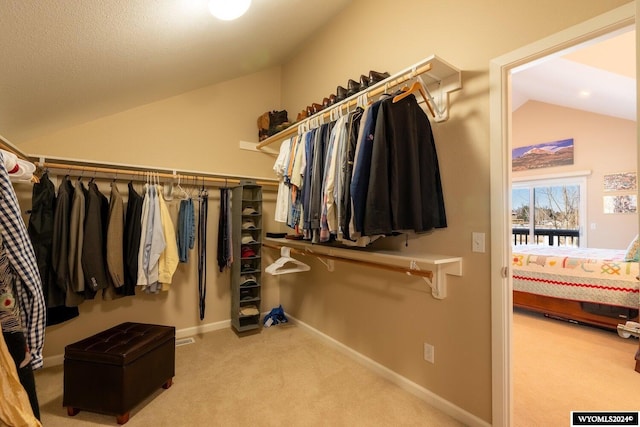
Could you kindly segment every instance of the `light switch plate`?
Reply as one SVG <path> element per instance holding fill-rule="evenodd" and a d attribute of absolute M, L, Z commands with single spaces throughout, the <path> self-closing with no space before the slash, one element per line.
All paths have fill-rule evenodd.
<path fill-rule="evenodd" d="M 472 232 L 472 250 L 473 252 L 484 253 L 485 251 L 485 233 L 476 232 Z"/>

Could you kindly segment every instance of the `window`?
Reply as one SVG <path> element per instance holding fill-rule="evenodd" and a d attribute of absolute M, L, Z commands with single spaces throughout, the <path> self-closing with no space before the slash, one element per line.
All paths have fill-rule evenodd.
<path fill-rule="evenodd" d="M 551 179 L 523 181 L 512 183 L 512 231 L 514 244 L 544 244 L 556 246 L 581 246 L 581 242 L 586 242 L 583 226 L 586 222 L 586 179 L 581 177 Z"/>

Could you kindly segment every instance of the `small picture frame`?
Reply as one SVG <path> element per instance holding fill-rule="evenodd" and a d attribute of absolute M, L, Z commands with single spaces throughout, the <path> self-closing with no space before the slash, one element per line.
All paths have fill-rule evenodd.
<path fill-rule="evenodd" d="M 633 191 L 637 190 L 637 176 L 636 172 L 624 172 L 620 173 L 607 174 L 603 176 L 604 190 L 605 192 L 624 191 Z"/>
<path fill-rule="evenodd" d="M 637 195 L 612 195 L 610 196 L 603 196 L 604 213 L 606 214 L 637 213 Z"/>

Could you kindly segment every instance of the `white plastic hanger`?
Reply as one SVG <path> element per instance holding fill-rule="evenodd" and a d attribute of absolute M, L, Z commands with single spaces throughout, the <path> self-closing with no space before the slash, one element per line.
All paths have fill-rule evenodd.
<path fill-rule="evenodd" d="M 274 275 L 302 272 L 310 270 L 310 266 L 302 262 L 291 257 L 290 253 L 292 248 L 286 247 L 281 247 L 281 257 L 273 263 L 265 268 L 265 272 Z"/>

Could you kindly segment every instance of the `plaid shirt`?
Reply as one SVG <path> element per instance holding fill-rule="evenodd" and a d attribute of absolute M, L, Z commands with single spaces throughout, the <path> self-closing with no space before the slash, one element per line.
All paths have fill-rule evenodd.
<path fill-rule="evenodd" d="M 31 365 L 34 370 L 43 366 L 42 351 L 44 342 L 46 315 L 46 309 L 41 280 L 33 247 L 28 235 L 26 227 L 21 215 L 16 195 L 5 166 L 2 153 L 0 153 L 0 230 L 8 258 L 18 276 L 16 285 L 18 290 L 18 300 L 23 325 L 26 329 L 26 339 L 32 356 Z"/>

